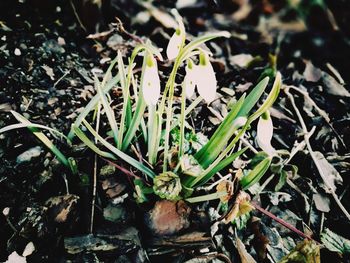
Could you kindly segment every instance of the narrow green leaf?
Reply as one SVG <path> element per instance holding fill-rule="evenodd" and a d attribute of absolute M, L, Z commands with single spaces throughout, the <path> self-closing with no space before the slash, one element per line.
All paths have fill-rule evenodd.
<path fill-rule="evenodd" d="M 204 184 L 210 180 L 215 174 L 223 169 L 227 166 L 231 164 L 232 164 L 232 162 L 242 154 L 249 148 L 247 146 L 239 151 L 234 153 L 223 160 L 208 173 L 198 184 L 199 186 Z"/>
<path fill-rule="evenodd" d="M 117 147 L 120 149 L 122 145 L 123 138 L 125 125 L 125 121 L 127 114 L 127 110 L 129 102 L 129 90 L 128 83 L 129 83 L 126 76 L 125 69 L 121 53 L 122 52 L 118 51 L 118 69 L 121 81 L 122 90 L 123 96 L 123 103 L 121 116 L 120 127 L 118 138 L 118 143 Z M 130 68 L 133 65 L 129 65 Z"/>
<path fill-rule="evenodd" d="M 22 123 L 26 124 L 28 125 L 28 129 L 54 154 L 61 163 L 67 167 L 70 168 L 69 162 L 68 160 L 62 152 L 53 144 L 51 140 L 48 139 L 46 135 L 39 131 L 37 128 L 31 127 L 32 123 L 29 121 L 24 117 L 18 113 L 13 111 L 11 111 L 15 118 Z"/>
<path fill-rule="evenodd" d="M 122 145 L 121 150 L 124 151 L 128 148 L 136 133 L 138 129 L 143 118 L 144 113 L 146 108 L 146 103 L 142 95 L 139 95 L 136 104 L 136 108 L 132 119 L 129 127 L 123 141 Z M 142 69 L 141 79 L 141 83 L 144 76 L 145 69 L 146 65 L 146 61 L 144 58 Z"/>
<path fill-rule="evenodd" d="M 61 140 L 63 139 L 69 144 L 67 145 L 71 145 L 71 142 L 68 137 L 67 137 L 62 133 L 57 130 L 43 125 L 32 123 L 16 123 L 18 124 L 14 124 L 6 126 L 0 129 L 0 133 L 2 133 L 16 129 L 25 128 L 36 128 L 40 129 L 47 130 L 56 138 Z"/>
<path fill-rule="evenodd" d="M 271 159 L 270 158 L 266 158 L 263 160 L 257 165 L 246 175 L 242 178 L 240 182 L 244 191 L 246 189 L 248 188 L 260 180 L 263 175 L 265 174 L 269 167 L 271 163 Z"/>
<path fill-rule="evenodd" d="M 265 77 L 264 79 L 259 82 L 256 86 L 249 94 L 245 99 L 244 103 L 241 108 L 238 114 L 238 116 L 247 116 L 252 108 L 253 108 L 258 101 L 262 95 L 267 86 L 269 81 L 269 77 Z"/>
<path fill-rule="evenodd" d="M 196 153 L 194 157 L 196 158 L 203 168 L 207 168 L 215 159 L 220 153 L 229 140 L 239 127 L 234 127 L 235 120 L 245 100 L 245 95 L 243 95 L 233 106 L 228 114 L 212 136 L 206 145 L 200 150 Z"/>
<path fill-rule="evenodd" d="M 258 109 L 258 110 L 253 113 L 248 119 L 248 124 L 249 124 L 258 118 L 271 107 L 277 98 L 279 94 L 282 84 L 281 76 L 280 72 L 277 72 L 273 86 L 268 96 L 264 102 Z"/>
<path fill-rule="evenodd" d="M 113 159 L 111 160 L 116 160 L 116 157 L 112 154 L 111 153 L 100 150 L 94 143 L 94 142 L 89 139 L 81 129 L 73 125 L 73 129 L 78 138 L 87 146 L 97 154 L 103 157 Z"/>
<path fill-rule="evenodd" d="M 99 96 L 104 109 L 109 122 L 110 127 L 111 127 L 116 145 L 118 145 L 118 128 L 113 109 L 110 106 L 108 100 L 107 102 L 107 98 L 103 92 L 100 86 L 98 79 L 95 76 L 95 83 L 97 90 Z"/>
<path fill-rule="evenodd" d="M 79 115 L 75 121 L 74 124 L 75 127 L 79 127 L 82 121 L 96 106 L 100 99 L 100 97 L 97 93 L 89 102 L 85 107 L 81 113 Z M 114 77 L 106 83 L 106 85 L 102 87 L 102 90 L 104 94 L 108 93 L 119 81 L 119 75 L 115 76 L 117 77 Z M 69 139 L 72 140 L 74 136 L 74 132 L 75 131 L 71 130 L 68 136 Z"/>
<path fill-rule="evenodd" d="M 84 120 L 83 121 L 83 122 L 86 127 L 92 134 L 98 140 L 108 149 L 112 152 L 117 156 L 128 163 L 132 166 L 149 176 L 150 178 L 154 178 L 155 174 L 152 170 L 136 160 L 123 152 L 115 147 L 109 143 L 104 139 L 91 127 L 89 123 Z"/>

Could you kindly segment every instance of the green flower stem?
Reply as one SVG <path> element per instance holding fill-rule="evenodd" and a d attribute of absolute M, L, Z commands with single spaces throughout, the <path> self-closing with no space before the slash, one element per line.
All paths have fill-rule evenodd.
<path fill-rule="evenodd" d="M 118 51 L 118 69 L 120 77 L 122 89 L 123 99 L 122 111 L 121 116 L 119 132 L 118 137 L 118 142 L 117 146 L 119 150 L 122 146 L 123 138 L 125 125 L 125 121 L 127 114 L 127 110 L 129 103 L 129 85 L 130 81 L 127 80 L 131 79 L 132 70 L 132 62 L 129 64 L 127 77 L 126 78 L 124 65 L 120 51 Z"/>
<path fill-rule="evenodd" d="M 173 108 L 172 108 L 174 96 L 175 82 L 176 74 L 180 64 L 179 56 L 175 59 L 175 63 L 172 71 L 166 86 L 165 93 L 165 95 L 163 95 L 163 99 L 166 96 L 167 88 L 168 87 L 169 92 L 167 109 L 166 114 L 166 123 L 165 136 L 164 151 L 163 172 L 167 172 L 167 166 L 170 142 L 170 131 L 172 118 Z M 163 111 L 163 108 L 165 104 L 162 104 L 163 100 L 162 101 L 160 105 L 160 113 L 164 112 Z"/>
<path fill-rule="evenodd" d="M 180 124 L 180 133 L 179 148 L 179 152 L 178 157 L 180 160 L 184 152 L 183 146 L 184 142 L 185 132 L 185 119 L 186 113 L 185 115 L 186 103 L 186 98 L 185 89 L 183 86 L 182 90 L 181 101 L 181 105 Z"/>
<path fill-rule="evenodd" d="M 156 107 L 153 105 L 149 105 L 148 108 L 148 121 L 147 125 L 148 131 L 148 141 L 147 139 L 148 147 L 148 161 L 151 165 L 155 165 L 158 149 L 156 142 L 159 140 L 157 139 L 158 133 L 158 120 L 156 111 Z"/>
<path fill-rule="evenodd" d="M 167 166 L 170 138 L 170 132 L 172 116 L 172 108 L 174 92 L 175 80 L 177 71 L 179 67 L 185 59 L 187 59 L 189 54 L 196 49 L 205 42 L 218 37 L 230 37 L 230 33 L 225 31 L 223 32 L 215 33 L 207 35 L 202 36 L 197 38 L 182 48 L 181 47 L 177 57 L 175 61 L 174 66 L 167 83 L 164 91 L 162 101 L 161 100 L 159 111 L 161 115 L 164 111 L 165 103 L 166 96 L 169 91 L 168 101 L 168 105 L 166 113 L 167 114 L 166 119 L 165 142 L 164 147 L 164 153 L 163 172 L 167 171 Z"/>
<path fill-rule="evenodd" d="M 121 150 L 124 151 L 127 149 L 131 142 L 134 137 L 134 136 L 140 125 L 141 121 L 143 117 L 144 112 L 146 108 L 146 103 L 143 98 L 143 96 L 139 96 L 138 100 L 136 104 L 136 107 L 134 115 L 131 121 L 130 125 L 126 134 L 122 145 Z"/>

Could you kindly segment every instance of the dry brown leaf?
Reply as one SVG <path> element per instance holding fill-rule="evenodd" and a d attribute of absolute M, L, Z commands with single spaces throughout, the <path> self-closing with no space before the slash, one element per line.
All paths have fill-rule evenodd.
<path fill-rule="evenodd" d="M 304 71 L 303 74 L 304 77 L 306 81 L 314 82 L 318 82 L 321 79 L 322 75 L 322 71 L 318 68 L 313 65 L 311 61 L 305 61 L 306 66 Z"/>
<path fill-rule="evenodd" d="M 325 72 L 323 72 L 323 84 L 324 82 L 326 92 L 332 95 L 344 97 L 350 97 L 350 92 L 333 77 L 327 73 Z"/>
<path fill-rule="evenodd" d="M 326 177 L 325 180 L 327 180 L 327 185 L 329 185 L 333 191 L 336 191 L 336 186 L 337 184 L 341 184 L 343 181 L 343 180 L 339 173 L 328 161 L 321 152 L 315 151 L 314 153 L 318 163 L 324 173 Z M 327 188 L 329 187 L 324 186 L 325 191 L 330 194 L 330 190 Z"/>
<path fill-rule="evenodd" d="M 240 256 L 241 260 L 242 263 L 256 263 L 256 262 L 252 256 L 248 253 L 243 243 L 238 237 L 236 234 L 236 247 Z"/>

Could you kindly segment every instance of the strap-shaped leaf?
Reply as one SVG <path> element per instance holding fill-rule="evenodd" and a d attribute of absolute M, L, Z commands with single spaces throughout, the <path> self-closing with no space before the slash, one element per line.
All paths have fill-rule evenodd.
<path fill-rule="evenodd" d="M 207 168 L 215 159 L 220 153 L 231 137 L 239 127 L 235 127 L 234 123 L 237 116 L 245 100 L 245 95 L 243 95 L 233 106 L 228 114 L 212 136 L 206 145 L 199 151 L 195 154 L 195 158 L 196 158 L 203 168 Z"/>
<path fill-rule="evenodd" d="M 89 123 L 84 120 L 83 119 L 83 123 L 86 127 L 97 140 L 99 141 L 108 149 L 114 154 L 129 164 L 147 175 L 151 178 L 154 178 L 155 174 L 152 170 L 136 160 L 123 152 L 115 147 L 104 139 L 93 129 Z"/>
<path fill-rule="evenodd" d="M 271 163 L 271 158 L 265 158 L 257 165 L 246 175 L 242 178 L 240 182 L 244 191 L 246 189 L 248 188 L 260 180 L 263 175 L 265 174 L 269 167 Z"/>
<path fill-rule="evenodd" d="M 88 114 L 95 108 L 100 99 L 100 97 L 97 93 L 89 102 L 85 107 L 81 113 L 79 115 L 75 121 L 74 124 L 75 127 L 79 127 L 83 119 L 85 119 Z M 108 93 L 119 81 L 120 80 L 119 75 L 117 75 L 107 82 L 106 85 L 102 87 L 102 90 L 104 94 Z M 72 140 L 75 134 L 73 130 L 71 130 L 68 136 L 69 139 Z"/>
<path fill-rule="evenodd" d="M 249 113 L 252 108 L 253 108 L 260 98 L 268 85 L 269 79 L 270 78 L 266 77 L 258 83 L 245 99 L 244 103 L 241 108 L 239 114 L 238 112 L 238 116 L 248 116 Z"/>
<path fill-rule="evenodd" d="M 114 112 L 109 103 L 106 96 L 103 92 L 101 88 L 100 84 L 96 76 L 95 78 L 95 85 L 102 104 L 106 114 L 108 121 L 113 133 L 113 137 L 115 141 L 116 145 L 118 145 L 118 126 L 116 121 Z"/>
<path fill-rule="evenodd" d="M 65 156 L 53 143 L 47 136 L 34 127 L 32 127 L 32 123 L 20 114 L 14 111 L 10 111 L 18 121 L 24 124 L 28 124 L 28 129 L 48 148 L 57 158 L 61 163 L 67 167 L 71 167 L 68 160 Z"/>

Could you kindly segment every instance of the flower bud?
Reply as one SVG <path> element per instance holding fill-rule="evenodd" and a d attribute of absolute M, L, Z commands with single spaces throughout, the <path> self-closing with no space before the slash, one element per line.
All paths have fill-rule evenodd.
<path fill-rule="evenodd" d="M 193 94 L 195 89 L 196 83 L 196 65 L 194 65 L 193 61 L 189 59 L 187 63 L 186 70 L 186 75 L 184 79 L 183 86 L 184 90 L 185 88 L 185 93 L 188 98 L 192 97 Z"/>
<path fill-rule="evenodd" d="M 180 29 L 177 29 L 172 36 L 169 41 L 166 52 L 167 54 L 168 59 L 171 60 L 175 59 L 179 53 L 180 49 L 181 46 L 183 41 L 183 37 L 181 33 Z"/>
<path fill-rule="evenodd" d="M 209 60 L 209 58 L 207 54 L 203 52 L 201 52 L 200 57 L 200 62 L 196 70 L 196 81 L 198 92 L 203 98 L 207 103 L 208 103 L 212 102 L 215 98 L 216 94 L 216 87 L 217 83 L 214 70 Z"/>
<path fill-rule="evenodd" d="M 272 146 L 271 144 L 271 140 L 273 135 L 273 125 L 272 120 L 268 112 L 268 111 L 262 115 L 259 119 L 257 127 L 257 143 L 261 149 L 269 155 L 274 155 L 275 150 Z"/>
<path fill-rule="evenodd" d="M 147 105 L 156 105 L 157 102 L 160 96 L 160 81 L 158 73 L 157 64 L 155 59 L 152 55 L 148 54 L 146 54 L 144 59 L 146 59 L 146 63 L 144 70 L 141 82 L 141 88 L 143 97 Z"/>

